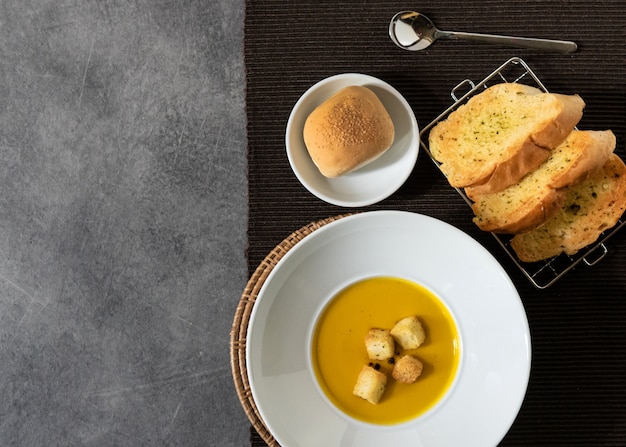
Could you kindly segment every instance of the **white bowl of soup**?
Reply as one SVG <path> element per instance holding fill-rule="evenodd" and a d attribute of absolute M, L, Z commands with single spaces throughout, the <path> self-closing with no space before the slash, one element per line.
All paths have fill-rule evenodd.
<path fill-rule="evenodd" d="M 264 424 L 282 447 L 354 446 L 375 447 L 382 445 L 407 446 L 460 446 L 470 439 L 477 445 L 497 445 L 509 429 L 521 407 L 530 375 L 531 343 L 525 311 L 513 283 L 495 258 L 471 237 L 447 223 L 420 214 L 397 211 L 372 211 L 344 217 L 312 232 L 284 255 L 267 277 L 257 297 L 248 324 L 246 342 L 246 364 L 251 394 Z M 427 338 L 412 354 L 423 361 L 423 373 L 413 384 L 389 383 L 379 403 L 374 405 L 350 394 L 360 368 L 368 361 L 362 344 L 365 333 L 370 327 L 389 327 L 408 314 L 420 317 Z M 337 338 L 340 331 L 348 331 L 343 338 Z M 346 345 L 333 352 L 334 344 Z"/>
<path fill-rule="evenodd" d="M 435 409 L 451 390 L 460 369 L 462 350 L 461 338 L 456 322 L 449 309 L 442 300 L 424 286 L 403 278 L 383 276 L 376 276 L 359 280 L 340 290 L 328 303 L 318 317 L 311 339 L 311 368 L 322 393 L 340 412 L 359 421 L 376 425 L 393 425 L 412 421 Z M 396 341 L 392 357 L 379 359 L 369 357 L 363 340 L 371 328 L 390 329 L 399 321 L 409 316 L 418 316 L 426 334 L 424 342 L 417 348 L 405 350 Z M 354 394 L 353 390 L 360 370 L 366 365 L 382 373 L 386 378 L 382 398 L 374 404 Z M 423 369 L 415 381 L 407 384 L 393 379 L 392 372 L 399 359 L 406 355 L 413 356 L 421 362 Z"/>

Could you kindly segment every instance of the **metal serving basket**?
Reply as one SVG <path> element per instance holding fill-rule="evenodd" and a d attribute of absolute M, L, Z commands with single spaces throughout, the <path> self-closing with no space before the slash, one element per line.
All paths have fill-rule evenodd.
<path fill-rule="evenodd" d="M 572 257 L 564 254 L 539 262 L 529 263 L 521 262 L 509 244 L 513 236 L 491 233 L 498 242 L 533 285 L 541 290 L 549 287 L 580 263 L 590 266 L 597 264 L 608 252 L 606 241 L 626 224 L 623 216 L 614 227 L 602 233 L 596 242 L 581 250 Z M 433 158 L 428 146 L 428 137 L 431 129 L 474 95 L 495 84 L 505 82 L 526 84 L 540 89 L 546 92 L 548 91 L 542 83 L 523 60 L 519 58 L 511 58 L 483 80 L 477 84 L 468 79 L 462 81 L 451 92 L 454 103 L 420 132 L 420 145 L 439 169 L 440 163 Z M 471 206 L 471 201 L 461 189 L 455 188 L 467 203 Z"/>

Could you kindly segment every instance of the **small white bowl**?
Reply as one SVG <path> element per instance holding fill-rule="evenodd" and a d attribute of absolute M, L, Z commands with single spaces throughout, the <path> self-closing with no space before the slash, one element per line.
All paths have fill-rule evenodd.
<path fill-rule="evenodd" d="M 307 90 L 297 102 L 290 115 L 286 130 L 286 148 L 289 162 L 296 176 L 305 188 L 320 199 L 332 204 L 345 207 L 355 207 L 371 205 L 388 197 L 404 184 L 414 168 L 419 153 L 419 129 L 414 113 L 405 98 L 394 88 L 385 82 L 372 76 L 354 73 L 346 73 L 333 76 L 320 81 Z M 311 112 L 335 93 L 343 88 L 354 85 L 366 86 L 375 92 L 391 116 L 395 129 L 395 137 L 392 147 L 373 162 L 351 173 L 335 178 L 328 178 L 322 175 L 311 159 L 304 143 L 303 134 L 304 123 Z"/>

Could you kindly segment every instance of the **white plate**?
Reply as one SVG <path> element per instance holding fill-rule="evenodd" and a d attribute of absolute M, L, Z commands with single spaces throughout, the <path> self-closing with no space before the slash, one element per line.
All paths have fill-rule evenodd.
<path fill-rule="evenodd" d="M 399 211 L 375 211 L 350 216 L 333 222 L 312 233 L 296 245 L 279 261 L 266 280 L 253 307 L 247 335 L 246 362 L 253 397 L 265 424 L 282 447 L 354 446 L 365 447 L 395 446 L 484 447 L 497 445 L 508 431 L 520 408 L 529 380 L 531 357 L 531 343 L 527 318 L 517 291 L 501 266 L 481 245 L 464 233 L 448 224 L 427 216 Z M 458 379 L 446 398 L 434 411 L 402 425 L 380 426 L 362 423 L 343 415 L 331 406 L 318 389 L 310 364 L 310 337 L 317 314 L 339 289 L 362 278 L 381 275 L 402 277 L 426 286 L 442 299 L 456 318 L 462 344 Z"/>
<path fill-rule="evenodd" d="M 419 131 L 415 116 L 409 104 L 396 89 L 380 79 L 362 74 L 348 73 L 336 75 L 325 79 L 308 89 L 296 103 L 291 113 L 287 124 L 285 141 L 289 162 L 297 178 L 312 194 L 331 204 L 347 207 L 365 206 L 381 201 L 395 192 L 407 179 L 411 173 L 417 160 L 419 148 Z M 306 119 L 311 112 L 335 93 L 346 86 L 358 85 L 367 87 L 375 92 L 391 116 L 395 129 L 394 143 L 387 152 L 371 163 L 356 171 L 337 178 L 328 178 L 322 175 L 310 157 L 303 140 L 303 130 Z"/>

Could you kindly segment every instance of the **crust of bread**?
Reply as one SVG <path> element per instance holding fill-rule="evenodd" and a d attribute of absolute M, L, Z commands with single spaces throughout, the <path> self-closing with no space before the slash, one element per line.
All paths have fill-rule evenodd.
<path fill-rule="evenodd" d="M 307 118 L 304 125 L 303 134 L 305 145 L 314 163 L 323 175 L 331 178 L 340 176 L 353 171 L 374 161 L 392 146 L 395 134 L 394 124 L 387 110 L 376 94 L 365 86 L 349 86 L 337 92 L 314 110 Z"/>
<path fill-rule="evenodd" d="M 497 193 L 476 195 L 475 190 L 471 191 L 471 198 L 475 201 L 472 206 L 475 215 L 474 222 L 483 230 L 498 233 L 520 233 L 532 230 L 543 223 L 560 210 L 566 198 L 566 187 L 582 181 L 603 166 L 615 149 L 616 139 L 612 131 L 585 131 L 573 130 L 565 141 L 552 151 L 549 157 L 535 170 L 529 173 L 518 182 Z"/>
<path fill-rule="evenodd" d="M 516 235 L 511 241 L 511 246 L 522 262 L 534 262 L 550 258 L 563 253 L 573 255 L 583 248 L 595 242 L 602 232 L 616 225 L 626 209 L 626 165 L 616 154 L 612 154 L 604 166 L 585 180 L 567 189 L 567 196 L 559 211 L 541 226 L 527 233 Z"/>
<path fill-rule="evenodd" d="M 572 161 L 569 167 L 563 165 L 557 166 L 558 172 L 550 177 L 549 186 L 556 189 L 566 187 L 574 184 L 586 178 L 594 172 L 603 167 L 614 151 L 616 146 L 616 138 L 614 134 L 611 130 L 599 131 L 584 131 L 574 130 L 566 140 L 559 148 L 564 148 L 570 144 L 572 149 L 567 151 L 573 155 L 578 155 Z"/>
<path fill-rule="evenodd" d="M 492 193 L 500 191 L 520 180 L 527 173 L 539 167 L 549 156 L 551 151 L 547 149 L 537 145 L 532 140 L 526 140 L 521 146 L 515 157 L 511 158 L 505 162 L 499 163 L 495 165 L 493 170 L 487 179 L 481 183 L 470 186 L 465 189 L 468 196 L 474 196 Z"/>
<path fill-rule="evenodd" d="M 581 118 L 585 104 L 580 96 L 545 93 L 536 88 L 516 83 L 497 84 L 474 96 L 431 130 L 429 137 L 429 148 L 434 158 L 441 163 L 440 167 L 452 186 L 464 188 L 474 187 L 476 195 L 497 192 L 518 181 L 526 174 L 539 166 L 549 155 L 551 150 L 563 142 Z"/>
<path fill-rule="evenodd" d="M 482 230 L 502 234 L 516 234 L 532 230 L 544 222 L 559 210 L 565 199 L 565 192 L 548 188 L 542 188 L 534 195 L 524 195 L 525 202 L 520 203 L 504 212 L 486 212 L 484 209 L 489 207 L 489 203 L 485 201 L 475 202 L 472 207 L 476 215 L 473 220 L 476 225 Z"/>

